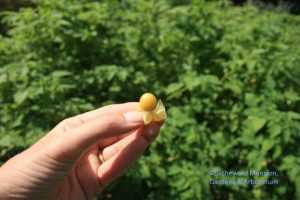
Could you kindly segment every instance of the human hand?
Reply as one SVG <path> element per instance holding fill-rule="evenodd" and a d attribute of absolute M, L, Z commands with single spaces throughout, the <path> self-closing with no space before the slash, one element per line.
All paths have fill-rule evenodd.
<path fill-rule="evenodd" d="M 75 116 L 64 120 L 31 147 L 7 161 L 0 169 L 0 199 L 88 199 L 93 199 L 110 183 L 123 173 L 144 151 L 151 141 L 155 139 L 163 122 L 153 123 L 145 126 L 143 122 L 143 113 L 134 111 L 139 103 L 126 103 L 106 106 L 99 109 Z M 99 158 L 99 148 L 104 161 L 103 164 Z"/>

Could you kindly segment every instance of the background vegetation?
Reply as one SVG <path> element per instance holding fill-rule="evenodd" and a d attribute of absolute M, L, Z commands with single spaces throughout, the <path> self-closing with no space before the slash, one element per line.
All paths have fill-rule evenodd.
<path fill-rule="evenodd" d="M 235 7 L 226 1 L 208 1 L 196 0 L 190 1 L 168 0 L 145 1 L 129 0 L 123 1 L 101 0 L 33 0 L 34 7 L 21 8 L 18 12 L 2 12 L 2 22 L 5 26 L 0 37 L 0 161 L 3 162 L 13 155 L 29 146 L 64 118 L 108 104 L 130 101 L 137 101 L 142 92 L 151 91 L 161 98 L 167 107 L 168 118 L 160 136 L 130 171 L 107 189 L 100 199 L 151 199 L 159 200 L 170 199 L 300 199 L 300 153 L 299 149 L 300 133 L 300 17 L 283 12 L 263 10 L 250 5 Z M 242 169 L 266 170 L 279 172 L 279 185 L 209 185 L 209 170 L 244 170 Z M 262 180 L 272 179 L 272 177 L 263 176 Z"/>

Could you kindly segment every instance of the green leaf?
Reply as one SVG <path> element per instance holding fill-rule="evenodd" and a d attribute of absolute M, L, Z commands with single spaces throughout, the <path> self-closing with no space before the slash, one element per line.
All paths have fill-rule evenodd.
<path fill-rule="evenodd" d="M 262 129 L 266 123 L 267 121 L 266 119 L 258 117 L 251 116 L 248 118 L 248 122 L 252 128 L 255 133 Z"/>
<path fill-rule="evenodd" d="M 24 89 L 26 90 L 21 90 L 17 91 L 14 95 L 14 100 L 17 104 L 21 104 L 29 97 L 30 93 L 28 89 Z"/>
<path fill-rule="evenodd" d="M 257 105 L 257 100 L 256 96 L 252 93 L 246 93 L 245 96 L 245 104 L 249 106 L 253 107 Z"/>
<path fill-rule="evenodd" d="M 179 92 L 184 88 L 184 84 L 181 82 L 177 82 L 179 83 L 172 83 L 167 86 L 165 90 L 166 94 L 169 95 L 170 95 L 174 93 Z"/>
<path fill-rule="evenodd" d="M 164 180 L 166 179 L 166 173 L 164 169 L 162 168 L 157 168 L 156 171 L 157 176 L 161 179 Z"/>
<path fill-rule="evenodd" d="M 270 140 L 265 140 L 262 145 L 262 151 L 263 153 L 267 153 L 268 151 L 274 147 L 274 141 Z"/>
<path fill-rule="evenodd" d="M 0 146 L 4 147 L 8 147 L 12 146 L 12 143 L 13 139 L 10 135 L 7 135 L 3 136 L 0 140 Z"/>
<path fill-rule="evenodd" d="M 72 75 L 72 72 L 61 70 L 55 70 L 57 71 L 53 71 L 51 74 L 52 77 L 56 78 L 65 77 L 63 76 L 68 76 Z"/>

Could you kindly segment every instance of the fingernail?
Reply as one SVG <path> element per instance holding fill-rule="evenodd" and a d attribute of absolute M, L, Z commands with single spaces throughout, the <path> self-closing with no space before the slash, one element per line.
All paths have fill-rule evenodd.
<path fill-rule="evenodd" d="M 147 135 L 145 135 L 149 141 L 150 141 L 154 140 L 157 136 L 159 132 L 160 129 L 158 125 L 156 124 L 152 124 L 148 126 L 147 127 L 145 133 Z"/>
<path fill-rule="evenodd" d="M 128 112 L 124 114 L 124 116 L 127 122 L 134 123 L 138 123 L 143 122 L 143 114 L 142 112 L 138 112 L 134 111 L 132 112 Z"/>

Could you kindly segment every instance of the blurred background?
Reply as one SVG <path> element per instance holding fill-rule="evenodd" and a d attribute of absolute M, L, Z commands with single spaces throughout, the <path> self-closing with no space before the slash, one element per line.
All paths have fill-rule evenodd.
<path fill-rule="evenodd" d="M 27 1 L 0 0 L 0 7 L 0 152 L 0 164 L 36 141 L 64 118 L 109 104 L 138 100 L 142 93 L 150 91 L 163 100 L 168 112 L 168 117 L 160 135 L 143 156 L 126 174 L 116 181 L 100 195 L 98 199 L 146 199 L 150 200 L 181 199 L 185 200 L 206 199 L 300 199 L 300 5 L 299 1 L 259 0 L 253 1 L 156 0 L 152 1 L 140 0 L 35 0 Z M 210 185 L 210 170 L 240 171 L 248 169 L 279 172 L 278 185 Z M 273 180 L 274 177 L 253 177 L 258 180 Z"/>

